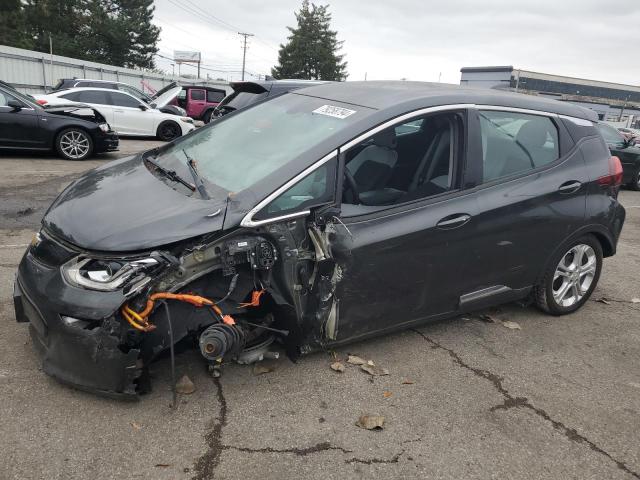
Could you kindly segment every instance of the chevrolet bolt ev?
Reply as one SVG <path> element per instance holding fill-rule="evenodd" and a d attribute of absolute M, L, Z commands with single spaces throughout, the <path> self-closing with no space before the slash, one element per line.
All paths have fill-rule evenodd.
<path fill-rule="evenodd" d="M 16 319 L 28 323 L 36 347 L 42 352 L 44 371 L 69 385 L 107 395 L 134 398 L 148 388 L 148 365 L 177 342 L 197 348 L 212 367 L 227 359 L 247 363 L 266 356 L 277 342 L 292 357 L 514 300 L 531 299 L 541 310 L 557 316 L 578 310 L 592 294 L 601 273 L 603 258 L 614 255 L 626 213 L 617 198 L 623 175 L 619 159 L 612 156 L 596 127 L 594 113 L 573 105 L 530 96 L 436 84 L 404 82 L 349 82 L 323 84 L 301 89 L 228 115 L 188 136 L 154 150 L 99 167 L 70 184 L 52 204 L 19 266 L 14 291 Z"/>

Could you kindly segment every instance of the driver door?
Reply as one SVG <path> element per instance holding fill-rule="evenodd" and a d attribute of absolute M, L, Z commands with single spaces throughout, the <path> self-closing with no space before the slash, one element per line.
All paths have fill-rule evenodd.
<path fill-rule="evenodd" d="M 115 91 L 108 92 L 113 108 L 113 125 L 119 134 L 137 135 L 155 135 L 155 119 L 152 110 L 130 95 Z"/>
<path fill-rule="evenodd" d="M 335 225 L 336 232 L 332 247 L 334 258 L 342 270 L 336 293 L 339 304 L 336 340 L 340 342 L 411 324 L 427 318 L 436 318 L 458 310 L 461 296 L 468 291 L 469 282 L 466 276 L 466 265 L 474 261 L 469 245 L 473 240 L 473 218 L 476 213 L 476 195 L 461 188 L 466 130 L 466 111 L 457 111 L 425 117 L 423 122 L 417 122 L 415 118 L 362 139 L 341 152 L 341 168 L 348 169 L 352 162 L 364 166 L 374 158 L 393 158 L 400 151 L 385 184 L 377 184 L 374 192 L 358 192 L 363 201 L 358 202 L 347 191 L 353 187 L 344 186 L 339 224 Z M 359 175 L 360 170 L 350 173 L 372 184 L 372 175 L 381 175 L 382 166 L 370 166 L 369 170 Z M 384 142 L 376 141 L 376 135 L 384 135 Z M 367 152 L 371 156 L 363 160 L 360 152 Z M 377 143 L 386 147 L 371 149 Z M 393 154 L 382 154 L 390 148 Z M 391 190 L 400 194 L 388 195 Z"/>
<path fill-rule="evenodd" d="M 0 147 L 23 148 L 46 148 L 43 130 L 40 126 L 39 122 L 41 122 L 37 111 L 26 105 L 18 99 L 7 93 L 0 91 Z M 8 105 L 11 100 L 20 102 L 23 106 L 20 110 Z"/>

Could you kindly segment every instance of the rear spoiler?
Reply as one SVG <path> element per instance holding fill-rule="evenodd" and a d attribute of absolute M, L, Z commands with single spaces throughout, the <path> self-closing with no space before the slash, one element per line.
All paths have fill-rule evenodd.
<path fill-rule="evenodd" d="M 257 94 L 268 92 L 268 90 L 264 86 L 254 82 L 243 81 L 245 82 L 231 82 L 230 85 L 234 91 L 238 92 L 247 92 Z"/>

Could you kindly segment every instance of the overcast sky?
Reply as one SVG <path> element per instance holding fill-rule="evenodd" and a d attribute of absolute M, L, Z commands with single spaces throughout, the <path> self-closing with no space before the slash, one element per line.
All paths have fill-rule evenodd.
<path fill-rule="evenodd" d="M 405 78 L 411 80 L 459 83 L 461 66 L 509 65 L 534 71 L 640 85 L 640 0 L 538 0 L 524 3 L 511 0 L 336 0 L 330 3 L 333 27 L 344 42 L 343 49 L 348 65 L 349 80 L 372 80 Z M 276 63 L 279 43 L 286 42 L 287 26 L 295 26 L 294 11 L 300 7 L 301 0 L 156 0 L 155 22 L 162 28 L 159 46 L 160 54 L 171 57 L 175 49 L 201 51 L 206 75 L 239 80 L 242 60 L 241 38 L 237 30 L 255 34 L 249 41 L 246 70 L 254 74 L 269 74 L 271 66 Z M 171 61 L 158 57 L 157 66 L 171 72 Z M 195 68 L 183 65 L 182 73 L 195 73 Z"/>

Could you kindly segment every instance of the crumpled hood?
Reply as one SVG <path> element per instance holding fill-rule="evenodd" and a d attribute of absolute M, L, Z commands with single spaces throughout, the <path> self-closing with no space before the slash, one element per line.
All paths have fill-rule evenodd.
<path fill-rule="evenodd" d="M 140 155 L 113 162 L 89 172 L 66 188 L 50 207 L 43 220 L 44 227 L 55 235 L 77 246 L 88 250 L 121 252 L 151 249 L 222 229 L 226 206 L 226 198 L 205 200 L 187 196 L 173 189 L 166 183 L 152 174 L 143 163 Z M 218 215 L 208 216 L 218 211 Z"/>
<path fill-rule="evenodd" d="M 96 109 L 86 104 L 71 102 L 63 103 L 45 107 L 44 110 L 46 113 L 66 116 L 70 116 L 97 123 L 106 123 L 105 117 Z"/>

